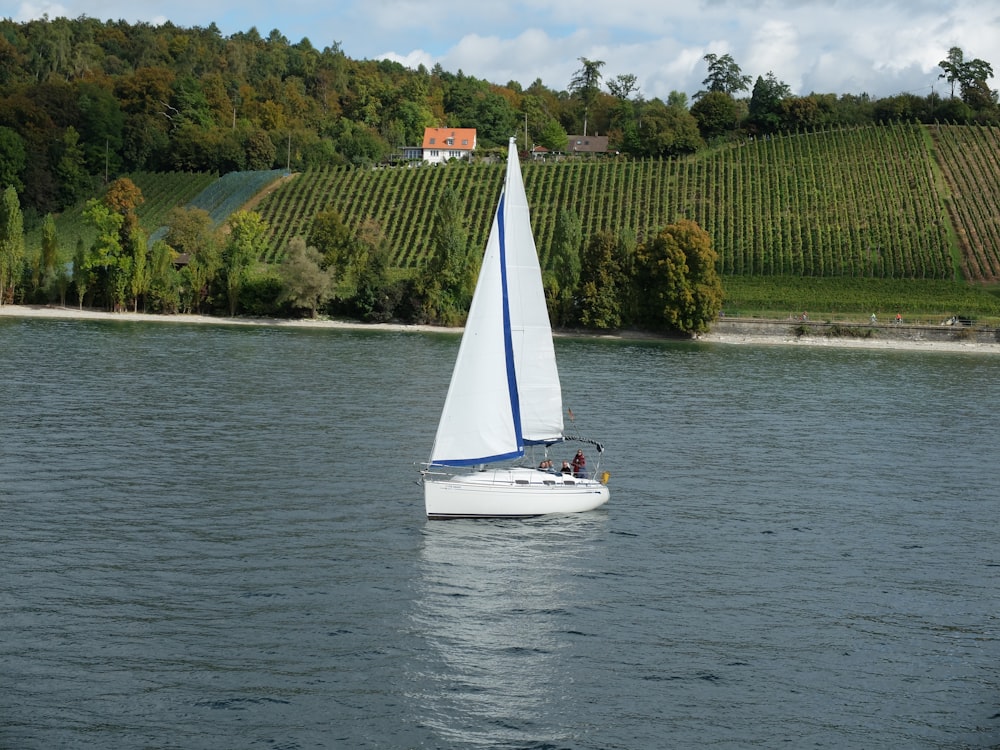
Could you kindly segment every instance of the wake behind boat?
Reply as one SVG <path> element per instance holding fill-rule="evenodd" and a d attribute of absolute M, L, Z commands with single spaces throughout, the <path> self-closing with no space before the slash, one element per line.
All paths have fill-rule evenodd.
<path fill-rule="evenodd" d="M 608 502 L 607 473 L 600 473 L 601 443 L 584 440 L 596 449 L 595 463 L 564 474 L 534 466 L 535 455 L 547 460 L 550 447 L 575 439 L 564 435 L 562 395 L 541 275 L 514 138 L 510 139 L 504 186 L 490 232 L 483 261 L 428 465 L 422 472 L 427 516 L 431 519 L 482 517 L 520 517 L 588 511 Z"/>

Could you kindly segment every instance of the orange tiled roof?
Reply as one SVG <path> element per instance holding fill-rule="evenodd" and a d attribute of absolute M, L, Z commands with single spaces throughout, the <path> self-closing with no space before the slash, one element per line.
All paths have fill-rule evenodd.
<path fill-rule="evenodd" d="M 422 149 L 442 149 L 462 151 L 470 151 L 474 149 L 476 144 L 476 128 L 425 128 Z"/>

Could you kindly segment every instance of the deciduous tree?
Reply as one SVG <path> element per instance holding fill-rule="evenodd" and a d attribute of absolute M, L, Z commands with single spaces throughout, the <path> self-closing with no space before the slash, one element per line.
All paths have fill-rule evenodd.
<path fill-rule="evenodd" d="M 284 285 L 279 301 L 291 303 L 293 307 L 309 309 L 311 318 L 316 318 L 319 307 L 334 295 L 334 281 L 333 268 L 322 268 L 322 256 L 316 247 L 308 246 L 302 237 L 295 237 L 289 242 L 287 252 L 280 268 L 281 277 Z"/>
<path fill-rule="evenodd" d="M 265 248 L 267 226 L 258 213 L 250 211 L 237 211 L 229 217 L 228 224 L 230 233 L 223 251 L 223 266 L 229 303 L 230 315 L 235 316 L 238 305 L 239 294 L 248 272 Z"/>
<path fill-rule="evenodd" d="M 17 192 L 13 186 L 9 186 L 4 190 L 0 204 L 0 305 L 13 300 L 17 286 L 20 280 L 24 262 L 25 244 L 22 213 Z"/>
<path fill-rule="evenodd" d="M 693 333 L 705 331 L 717 317 L 722 306 L 723 291 L 717 268 L 718 256 L 711 246 L 710 236 L 695 222 L 684 219 L 666 227 L 655 237 L 640 247 L 638 253 L 639 272 L 636 276 L 642 302 L 642 323 L 651 329 Z"/>

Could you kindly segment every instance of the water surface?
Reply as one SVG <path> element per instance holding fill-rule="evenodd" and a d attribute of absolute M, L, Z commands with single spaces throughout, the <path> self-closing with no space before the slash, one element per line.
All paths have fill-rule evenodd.
<path fill-rule="evenodd" d="M 983 748 L 1000 746 L 1000 528 L 996 406 L 1000 401 L 1000 360 L 990 355 L 561 340 L 556 348 L 575 431 L 606 440 L 613 499 L 593 514 L 525 521 L 426 522 L 415 464 L 427 458 L 458 341 L 447 335 L 0 319 L 0 608 L 0 748 L 580 748 L 745 747 Z"/>

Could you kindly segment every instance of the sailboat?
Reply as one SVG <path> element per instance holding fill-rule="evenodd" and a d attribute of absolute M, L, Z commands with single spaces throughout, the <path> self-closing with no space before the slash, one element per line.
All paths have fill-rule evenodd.
<path fill-rule="evenodd" d="M 428 519 L 523 517 L 593 510 L 609 500 L 608 473 L 599 471 L 603 445 L 595 440 L 564 435 L 562 394 L 541 275 L 515 141 L 510 139 L 504 186 L 492 224 L 477 283 L 429 461 L 421 473 Z M 597 453 L 587 471 L 564 474 L 538 468 L 533 459 L 540 452 L 545 460 L 552 448 L 568 441 L 587 442 Z"/>

